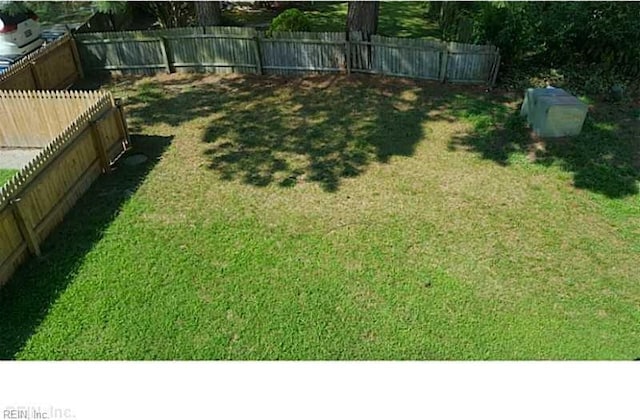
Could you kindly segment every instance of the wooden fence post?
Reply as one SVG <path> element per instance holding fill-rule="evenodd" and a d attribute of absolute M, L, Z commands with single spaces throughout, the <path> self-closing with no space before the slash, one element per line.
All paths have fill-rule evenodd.
<path fill-rule="evenodd" d="M 34 61 L 30 61 L 29 64 L 30 71 L 35 85 L 35 90 L 39 90 L 42 89 L 42 83 L 38 75 L 36 67 L 36 62 Z"/>
<path fill-rule="evenodd" d="M 126 120 L 122 106 L 122 101 L 119 97 L 114 100 L 114 105 L 118 112 L 118 116 L 119 124 L 125 138 L 124 145 L 126 150 L 127 147 L 130 146 L 130 137 Z"/>
<path fill-rule="evenodd" d="M 69 41 L 71 45 L 71 50 L 72 54 L 78 73 L 80 79 L 84 79 L 84 72 L 77 47 L 77 45 L 75 39 L 72 34 L 72 36 Z"/>
<path fill-rule="evenodd" d="M 30 219 L 26 216 L 28 216 L 22 207 L 20 201 L 21 201 L 20 197 L 10 201 L 10 203 L 19 228 L 24 238 L 31 253 L 39 257 L 41 256 L 41 250 L 39 246 L 38 236 L 29 223 Z"/>
<path fill-rule="evenodd" d="M 263 72 L 260 47 L 259 34 L 254 35 L 255 50 L 256 69 L 256 73 L 260 75 L 261 75 L 265 74 Z"/>
<path fill-rule="evenodd" d="M 347 38 L 345 44 L 345 51 L 346 67 L 347 75 L 351 75 L 351 43 L 349 39 L 347 33 Z"/>
<path fill-rule="evenodd" d="M 444 49 L 442 52 L 441 60 L 440 77 L 440 83 L 444 83 L 446 79 L 447 70 L 448 66 L 448 44 L 445 44 Z"/>
<path fill-rule="evenodd" d="M 160 37 L 159 37 L 161 52 L 163 59 L 163 63 L 165 66 L 167 73 L 171 73 L 171 69 L 169 57 L 167 51 L 166 42 L 166 38 L 162 36 Z"/>
<path fill-rule="evenodd" d="M 102 137 L 96 120 L 90 122 L 91 135 L 94 145 L 97 154 L 100 162 L 101 168 L 103 173 L 109 173 L 111 170 L 110 164 L 104 145 L 102 141 Z"/>
<path fill-rule="evenodd" d="M 491 84 L 490 86 L 491 88 L 495 87 L 497 77 L 499 69 L 501 58 L 499 51 L 499 49 L 497 49 L 494 66 L 494 69 L 493 74 L 491 80 Z"/>

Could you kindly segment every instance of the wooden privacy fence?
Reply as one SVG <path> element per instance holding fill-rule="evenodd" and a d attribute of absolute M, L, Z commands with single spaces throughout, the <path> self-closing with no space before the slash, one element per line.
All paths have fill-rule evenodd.
<path fill-rule="evenodd" d="M 0 76 L 0 90 L 53 90 L 66 89 L 83 76 L 82 68 L 75 42 L 70 35 L 66 35 L 24 57 Z"/>
<path fill-rule="evenodd" d="M 78 49 L 85 71 L 114 71 L 151 74 L 160 71 L 172 72 L 186 70 L 207 71 L 219 73 L 233 72 L 267 74 L 283 74 L 339 72 L 355 72 L 428 79 L 460 83 L 495 83 L 500 60 L 499 51 L 495 46 L 452 43 L 420 39 L 408 39 L 373 36 L 371 41 L 365 41 L 361 33 L 350 33 L 348 40 L 345 33 L 312 32 L 291 32 L 275 33 L 269 36 L 252 28 L 210 27 L 196 27 L 149 31 L 94 33 L 76 34 Z"/>
<path fill-rule="evenodd" d="M 0 189 L 0 285 L 4 284 L 20 264 L 31 254 L 40 255 L 40 244 L 61 221 L 77 200 L 100 174 L 109 171 L 111 162 L 124 151 L 128 142 L 126 123 L 121 110 L 108 92 L 69 92 L 70 100 L 79 106 L 84 99 L 85 105 L 63 130 L 54 135 L 37 156 Z M 0 101 L 9 100 L 26 103 L 43 103 L 56 97 L 52 94 L 35 92 L 30 96 L 13 92 L 0 91 Z M 14 124 L 19 127 L 20 122 Z"/>
<path fill-rule="evenodd" d="M 96 98 L 86 92 L 70 91 L 5 91 L 0 94 L 0 143 L 0 147 L 23 148 L 38 148 L 45 147 L 56 135 L 60 133 L 80 114 L 95 102 Z"/>

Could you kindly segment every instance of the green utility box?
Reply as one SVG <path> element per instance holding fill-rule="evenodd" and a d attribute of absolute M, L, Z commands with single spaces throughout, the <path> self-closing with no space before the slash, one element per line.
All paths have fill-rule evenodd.
<path fill-rule="evenodd" d="M 525 98 L 521 110 L 521 115 L 526 117 L 529 124 L 537 135 L 541 137 L 557 137 L 574 136 L 580 134 L 587 112 L 588 106 L 562 89 L 548 87 L 550 88 L 528 89 L 525 94 Z"/>

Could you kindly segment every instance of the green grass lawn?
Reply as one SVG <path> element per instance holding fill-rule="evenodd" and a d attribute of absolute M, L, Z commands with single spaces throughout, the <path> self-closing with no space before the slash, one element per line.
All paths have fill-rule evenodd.
<path fill-rule="evenodd" d="M 378 25 L 378 33 L 385 36 L 414 38 L 423 37 L 430 37 L 437 38 L 440 34 L 438 25 L 427 18 L 426 13 L 427 3 L 423 2 L 388 1 L 381 2 Z M 312 26 L 312 31 L 321 32 L 325 31 L 332 32 L 343 32 L 346 26 L 347 8 L 347 2 L 315 2 L 304 7 L 303 11 L 310 19 Z M 270 23 L 278 13 L 274 11 L 236 8 L 225 13 L 225 17 L 232 23 L 238 25 L 264 25 Z"/>
<path fill-rule="evenodd" d="M 518 98 L 471 88 L 375 77 L 310 77 L 303 79 L 244 76 L 170 76 L 114 82 L 106 88 L 128 98 L 126 107 L 136 153 L 146 153 L 148 163 L 129 167 L 122 160 L 113 173 L 100 179 L 66 218 L 63 226 L 42 246 L 43 258 L 30 260 L 0 292 L 0 357 L 22 359 L 632 359 L 640 357 L 640 213 L 637 123 L 626 121 L 631 108 L 595 103 L 581 136 L 571 140 L 542 142 L 530 136 L 517 115 Z"/>
<path fill-rule="evenodd" d="M 0 169 L 0 187 L 18 172 L 16 170 L 4 169 Z"/>

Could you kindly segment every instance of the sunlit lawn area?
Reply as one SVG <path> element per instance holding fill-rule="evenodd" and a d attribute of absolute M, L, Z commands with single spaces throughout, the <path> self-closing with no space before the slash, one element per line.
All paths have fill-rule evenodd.
<path fill-rule="evenodd" d="M 378 34 L 386 36 L 415 38 L 420 37 L 439 37 L 438 24 L 426 18 L 426 12 L 427 2 L 380 2 L 380 8 L 378 24 Z M 310 18 L 314 31 L 328 31 L 341 32 L 345 30 L 347 14 L 347 2 L 336 3 L 318 2 L 309 10 L 305 10 L 305 14 Z"/>
<path fill-rule="evenodd" d="M 427 19 L 426 12 L 427 2 L 404 2 L 388 1 L 380 3 L 379 22 L 378 33 L 385 36 L 419 38 L 417 37 L 438 37 L 440 33 L 437 23 Z M 343 32 L 346 26 L 347 8 L 347 2 L 314 2 L 313 4 L 309 3 L 302 8 L 304 13 L 309 17 L 313 31 Z M 241 8 L 236 8 L 223 14 L 234 23 L 240 25 L 253 25 L 268 24 L 278 13 L 274 11 L 264 10 L 248 10 Z"/>
<path fill-rule="evenodd" d="M 12 177 L 17 172 L 16 170 L 4 169 L 0 169 L 0 187 Z"/>
<path fill-rule="evenodd" d="M 101 178 L 66 219 L 61 229 L 43 245 L 43 258 L 30 260 L 0 293 L 0 354 L 3 358 L 40 359 L 631 359 L 640 357 L 640 213 L 637 120 L 627 121 L 631 108 L 595 103 L 581 136 L 570 140 L 541 142 L 531 137 L 516 113 L 521 95 L 507 96 L 474 88 L 374 77 L 321 76 L 295 79 L 249 76 L 169 76 L 114 82 L 106 87 L 125 99 L 135 153 L 145 153 L 151 160 L 133 167 L 121 160 L 113 174 Z"/>

